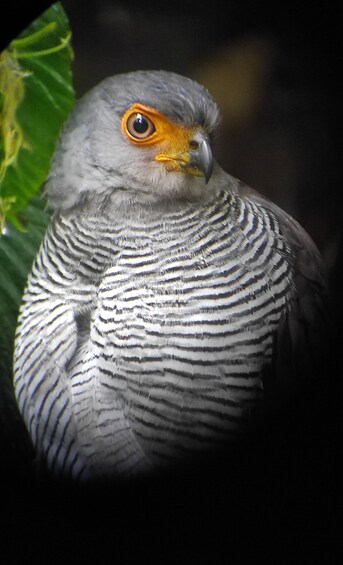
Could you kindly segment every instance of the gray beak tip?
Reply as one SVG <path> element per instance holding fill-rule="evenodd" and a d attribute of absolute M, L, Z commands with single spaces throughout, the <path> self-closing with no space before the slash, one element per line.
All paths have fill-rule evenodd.
<path fill-rule="evenodd" d="M 212 174 L 213 168 L 213 159 L 212 152 L 210 144 L 208 137 L 201 134 L 201 138 L 199 134 L 194 139 L 198 144 L 198 148 L 190 150 L 190 160 L 189 164 L 195 167 L 200 170 L 203 174 L 205 179 L 205 183 L 208 183 Z"/>

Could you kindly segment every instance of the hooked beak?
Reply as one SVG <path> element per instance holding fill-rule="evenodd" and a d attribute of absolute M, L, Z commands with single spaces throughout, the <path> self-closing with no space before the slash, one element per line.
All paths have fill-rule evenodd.
<path fill-rule="evenodd" d="M 205 132 L 201 130 L 197 130 L 187 139 L 187 148 L 183 146 L 182 150 L 176 153 L 169 151 L 156 155 L 155 160 L 165 162 L 168 170 L 173 171 L 185 172 L 195 176 L 202 176 L 205 178 L 205 182 L 208 183 L 212 173 L 213 167 L 213 159 L 209 139 Z"/>
<path fill-rule="evenodd" d="M 200 132 L 198 132 L 193 138 L 190 143 L 191 147 L 188 153 L 189 155 L 189 161 L 185 168 L 192 174 L 197 174 L 200 172 L 205 178 L 206 185 L 207 184 L 211 176 L 213 168 L 213 158 L 211 149 L 209 141 L 207 136 Z"/>

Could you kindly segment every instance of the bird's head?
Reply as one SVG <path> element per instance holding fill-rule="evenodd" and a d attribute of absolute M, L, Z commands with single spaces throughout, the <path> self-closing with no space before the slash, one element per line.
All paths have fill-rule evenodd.
<path fill-rule="evenodd" d="M 139 71 L 113 77 L 105 80 L 83 97 L 74 109 L 63 130 L 53 159 L 51 171 L 47 183 L 47 192 L 52 208 L 66 209 L 76 205 L 81 199 L 94 198 L 116 193 L 143 196 L 148 199 L 163 198 L 191 198 L 202 193 L 212 174 L 213 164 L 211 141 L 218 125 L 219 117 L 217 106 L 206 89 L 197 83 L 185 77 L 165 71 Z"/>

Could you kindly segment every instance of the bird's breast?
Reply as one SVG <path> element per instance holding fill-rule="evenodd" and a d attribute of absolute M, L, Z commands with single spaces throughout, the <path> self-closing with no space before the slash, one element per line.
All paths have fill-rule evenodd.
<path fill-rule="evenodd" d="M 286 308 L 292 287 L 292 268 L 287 243 L 270 213 L 224 191 L 204 205 L 180 206 L 170 211 L 146 210 L 145 214 L 132 214 L 130 218 L 107 211 L 100 215 L 97 210 L 62 213 L 52 221 L 29 280 L 22 314 L 29 351 L 42 332 L 47 340 L 53 369 L 65 363 L 61 370 L 69 381 L 73 416 L 82 448 L 88 456 L 107 465 L 109 456 L 116 470 L 144 462 L 178 458 L 184 454 L 215 447 L 244 428 L 261 393 L 261 370 L 271 360 L 273 332 Z M 61 339 L 61 326 L 70 339 L 75 351 L 65 353 L 65 340 Z M 62 319 L 60 312 L 69 314 Z"/>
<path fill-rule="evenodd" d="M 261 370 L 271 360 L 272 334 L 278 322 L 289 292 L 290 266 L 275 247 L 274 237 L 254 224 L 249 238 L 241 224 L 224 222 L 213 225 L 207 220 L 193 225 L 190 219 L 185 227 L 187 234 L 175 228 L 175 222 L 151 233 L 142 230 L 138 239 L 131 229 L 122 240 L 115 262 L 106 270 L 98 290 L 98 307 L 93 319 L 91 338 L 99 378 L 107 397 L 112 393 L 121 399 L 125 413 L 146 449 L 162 456 L 170 456 L 170 449 L 197 449 L 204 444 L 214 445 L 236 432 L 249 417 L 252 408 L 261 394 Z"/>

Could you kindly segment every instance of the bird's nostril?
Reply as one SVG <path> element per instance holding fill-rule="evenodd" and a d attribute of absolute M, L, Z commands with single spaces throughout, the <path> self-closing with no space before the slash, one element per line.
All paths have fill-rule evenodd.
<path fill-rule="evenodd" d="M 190 149 L 195 150 L 199 148 L 199 143 L 195 140 L 191 140 L 189 144 L 190 148 Z"/>

